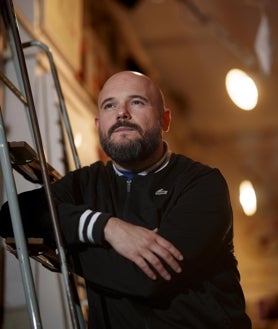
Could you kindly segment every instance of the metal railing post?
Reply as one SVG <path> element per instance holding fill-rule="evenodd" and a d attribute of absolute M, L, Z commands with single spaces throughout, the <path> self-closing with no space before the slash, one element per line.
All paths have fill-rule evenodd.
<path fill-rule="evenodd" d="M 12 171 L 12 167 L 10 162 L 10 158 L 7 141 L 5 135 L 4 124 L 1 107 L 0 109 L 0 156 L 1 166 L 3 173 L 3 177 L 9 204 L 12 221 L 12 224 L 16 242 L 17 253 L 26 299 L 27 306 L 31 323 L 34 329 L 42 328 L 42 325 L 36 296 L 32 272 L 25 238 L 23 228 L 18 202 L 14 178 Z"/>

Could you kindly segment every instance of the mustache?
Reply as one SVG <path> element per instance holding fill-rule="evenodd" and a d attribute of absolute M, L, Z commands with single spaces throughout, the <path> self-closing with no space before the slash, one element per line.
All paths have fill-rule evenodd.
<path fill-rule="evenodd" d="M 128 127 L 138 131 L 142 136 L 143 132 L 141 128 L 141 127 L 136 124 L 125 121 L 119 121 L 112 125 L 108 131 L 108 136 L 110 137 L 115 130 L 121 127 Z"/>

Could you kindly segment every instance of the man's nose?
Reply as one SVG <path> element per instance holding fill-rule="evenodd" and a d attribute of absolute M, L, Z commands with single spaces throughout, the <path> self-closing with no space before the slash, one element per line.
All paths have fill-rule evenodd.
<path fill-rule="evenodd" d="M 129 119 L 131 118 L 130 113 L 126 105 L 121 105 L 123 106 L 120 106 L 118 110 L 117 117 L 118 120 L 125 119 Z"/>

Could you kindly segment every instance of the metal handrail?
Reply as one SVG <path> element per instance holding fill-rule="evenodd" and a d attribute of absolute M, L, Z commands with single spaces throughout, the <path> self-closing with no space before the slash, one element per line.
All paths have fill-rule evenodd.
<path fill-rule="evenodd" d="M 76 169 L 81 167 L 80 159 L 78 155 L 74 141 L 73 135 L 69 118 L 60 82 L 55 63 L 53 57 L 52 53 L 48 46 L 40 41 L 36 40 L 31 40 L 33 41 L 26 42 L 22 44 L 22 48 L 34 47 L 38 47 L 45 52 L 49 62 L 51 71 L 55 86 L 59 102 L 59 106 L 60 110 L 66 130 L 74 160 Z"/>

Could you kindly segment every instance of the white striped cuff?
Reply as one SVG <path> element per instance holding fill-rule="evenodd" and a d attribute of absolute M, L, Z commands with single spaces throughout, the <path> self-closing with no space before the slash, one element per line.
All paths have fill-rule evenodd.
<path fill-rule="evenodd" d="M 93 232 L 93 228 L 95 223 L 99 216 L 100 216 L 101 212 L 92 212 L 94 211 L 87 209 L 81 216 L 79 222 L 78 232 L 79 240 L 84 243 L 89 242 L 94 243 Z"/>

